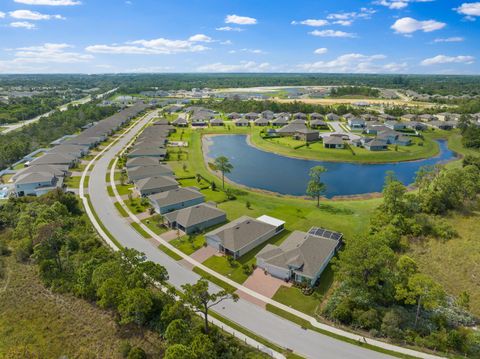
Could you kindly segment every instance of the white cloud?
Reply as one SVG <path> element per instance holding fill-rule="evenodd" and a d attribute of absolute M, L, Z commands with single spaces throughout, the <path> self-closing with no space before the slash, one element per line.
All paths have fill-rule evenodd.
<path fill-rule="evenodd" d="M 455 9 L 458 13 L 466 16 L 465 19 L 469 20 L 474 21 L 476 17 L 480 16 L 480 2 L 476 2 L 472 3 L 464 3 L 459 7 Z"/>
<path fill-rule="evenodd" d="M 379 0 L 381 1 L 377 1 L 373 4 L 380 5 L 387 7 L 391 9 L 396 9 L 396 10 L 405 8 L 410 4 L 408 3 L 423 2 L 421 3 L 436 1 L 434 0 Z"/>
<path fill-rule="evenodd" d="M 405 17 L 397 20 L 391 27 L 395 31 L 400 34 L 410 34 L 417 31 L 430 32 L 442 29 L 447 25 L 444 23 L 433 20 L 429 20 L 421 21 L 414 19 L 410 17 Z"/>
<path fill-rule="evenodd" d="M 337 30 L 333 30 L 329 29 L 330 30 L 325 30 L 319 31 L 321 30 L 315 30 L 308 33 L 314 36 L 321 37 L 333 37 L 348 38 L 352 38 L 356 37 L 356 34 Z"/>
<path fill-rule="evenodd" d="M 342 25 L 351 25 L 355 19 L 371 19 L 372 15 L 376 13 L 376 10 L 369 8 L 362 7 L 359 12 L 352 12 L 332 13 L 327 16 L 327 20 L 336 20 L 336 23 Z"/>
<path fill-rule="evenodd" d="M 229 24 L 229 23 L 233 24 L 242 25 L 252 25 L 257 24 L 257 19 L 251 17 L 234 15 L 227 15 L 225 19 L 225 23 Z"/>
<path fill-rule="evenodd" d="M 324 54 L 328 52 L 328 49 L 326 48 L 319 48 L 315 50 L 314 53 L 315 54 L 320 55 Z"/>
<path fill-rule="evenodd" d="M 266 54 L 266 52 L 260 49 L 256 49 L 244 48 L 243 49 L 237 50 L 230 50 L 229 53 L 232 54 L 238 53 L 241 52 L 245 53 L 260 54 Z"/>
<path fill-rule="evenodd" d="M 56 6 L 69 6 L 80 5 L 82 1 L 70 0 L 14 0 L 14 2 L 29 5 L 37 5 Z"/>
<path fill-rule="evenodd" d="M 225 27 L 219 27 L 215 29 L 218 31 L 230 31 L 239 32 L 244 31 L 244 29 L 237 27 L 223 26 Z"/>
<path fill-rule="evenodd" d="M 5 18 L 6 14 L 5 13 L 0 11 L 0 18 Z"/>
<path fill-rule="evenodd" d="M 335 59 L 328 61 L 319 61 L 311 63 L 302 64 L 298 66 L 301 71 L 312 72 L 343 73 L 377 73 L 398 72 L 405 71 L 408 66 L 406 63 L 378 63 L 381 61 L 385 60 L 386 56 L 381 54 L 371 55 L 367 55 L 355 53 L 351 53 L 342 55 Z"/>
<path fill-rule="evenodd" d="M 17 11 L 13 11 L 9 12 L 10 17 L 17 19 L 26 20 L 31 20 L 35 21 L 40 20 L 61 19 L 66 19 L 62 16 L 60 15 L 55 15 L 43 14 L 35 11 L 25 10 L 15 10 Z"/>
<path fill-rule="evenodd" d="M 92 55 L 68 51 L 74 46 L 62 43 L 46 43 L 40 46 L 22 47 L 14 49 L 14 59 L 8 61 L 12 64 L 19 64 L 32 63 L 39 64 L 43 63 L 47 64 L 54 63 L 76 63 L 85 62 L 94 59 Z"/>
<path fill-rule="evenodd" d="M 141 67 L 133 68 L 122 71 L 122 72 L 129 73 L 153 73 L 170 72 L 174 70 L 172 67 L 168 66 L 147 66 L 145 67 Z"/>
<path fill-rule="evenodd" d="M 189 39 L 189 41 L 194 42 L 211 42 L 213 41 L 212 38 L 206 35 L 202 34 L 198 34 L 191 36 Z"/>
<path fill-rule="evenodd" d="M 426 66 L 435 65 L 439 64 L 454 63 L 473 64 L 475 59 L 473 56 L 462 56 L 464 55 L 455 56 L 437 55 L 437 56 L 430 58 L 424 59 L 421 63 L 421 65 Z"/>
<path fill-rule="evenodd" d="M 315 27 L 319 27 L 328 25 L 330 23 L 326 20 L 320 19 L 305 19 L 307 20 L 297 21 L 292 21 L 291 24 L 294 25 L 299 25 L 297 24 Z"/>
<path fill-rule="evenodd" d="M 22 28 L 30 30 L 32 30 L 36 28 L 35 24 L 32 23 L 27 21 L 20 21 L 16 22 L 13 22 L 8 25 L 11 27 L 18 28 Z"/>
<path fill-rule="evenodd" d="M 205 42 L 207 38 L 211 40 L 208 36 L 197 34 L 186 40 L 173 40 L 162 38 L 147 40 L 138 40 L 119 45 L 120 44 L 105 45 L 101 44 L 88 46 L 85 50 L 92 53 L 117 54 L 142 54 L 146 55 L 165 54 L 173 54 L 191 52 L 199 52 L 208 50 L 209 48 L 203 45 L 199 44 L 199 42 Z"/>
<path fill-rule="evenodd" d="M 446 38 L 438 38 L 434 39 L 433 43 L 442 43 L 459 42 L 463 42 L 464 40 L 464 38 L 462 37 L 450 37 Z"/>
<path fill-rule="evenodd" d="M 220 62 L 201 66 L 197 68 L 197 71 L 202 72 L 263 72 L 271 70 L 272 68 L 270 64 L 265 62 L 263 63 L 257 63 L 253 61 L 244 61 L 237 64 L 224 64 Z"/>

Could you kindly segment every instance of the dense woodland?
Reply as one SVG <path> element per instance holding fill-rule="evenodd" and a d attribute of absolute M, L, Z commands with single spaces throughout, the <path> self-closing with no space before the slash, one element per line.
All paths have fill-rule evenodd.
<path fill-rule="evenodd" d="M 380 90 L 369 87 L 363 86 L 344 86 L 340 87 L 332 88 L 330 94 L 331 97 L 337 98 L 345 96 L 350 96 L 355 95 L 353 96 L 371 97 L 375 98 L 380 96 Z"/>
<path fill-rule="evenodd" d="M 45 286 L 58 293 L 69 293 L 92 303 L 107 311 L 113 311 L 119 326 L 143 328 L 159 333 L 165 340 L 165 359 L 242 358 L 265 358 L 266 356 L 224 334 L 214 327 L 206 325 L 193 311 L 204 298 L 205 281 L 201 281 L 197 284 L 186 287 L 184 299 L 178 301 L 174 296 L 174 292 L 164 292 L 157 289 L 153 282 L 164 283 L 168 278 L 168 274 L 162 266 L 146 260 L 144 255 L 132 249 L 125 249 L 114 253 L 101 243 L 82 210 L 76 197 L 58 190 L 39 198 L 12 199 L 7 203 L 0 207 L 0 263 L 3 263 L 2 256 L 11 255 L 18 261 L 36 266 L 40 277 Z M 125 347 L 120 348 L 125 358 L 146 358 L 142 348 Z M 221 298 L 209 297 L 209 305 Z"/>
<path fill-rule="evenodd" d="M 0 124 L 6 124 L 13 123 L 30 119 L 48 112 L 63 104 L 67 103 L 80 97 L 72 94 L 67 95 L 56 92 L 51 92 L 41 95 L 37 95 L 30 97 L 24 97 L 10 98 L 8 102 L 0 102 Z"/>
<path fill-rule="evenodd" d="M 64 84 L 83 89 L 96 87 L 106 89 L 120 86 L 123 93 L 134 94 L 155 88 L 165 90 L 189 90 L 193 88 L 219 88 L 269 86 L 306 86 L 323 85 L 380 87 L 400 89 L 409 89 L 421 93 L 447 95 L 460 95 L 464 94 L 479 95 L 480 76 L 440 75 L 390 75 L 346 74 L 290 74 L 126 74 L 104 75 L 6 75 L 0 76 L 0 86 L 17 86 L 23 84 L 27 86 L 58 86 Z"/>
<path fill-rule="evenodd" d="M 478 209 L 478 195 L 480 191 L 480 158 L 468 157 L 461 169 L 449 170 L 439 166 L 421 169 L 416 180 L 417 192 L 407 192 L 406 187 L 391 174 L 387 176 L 383 192 L 383 202 L 372 217 L 369 232 L 356 238 L 347 240 L 345 248 L 333 264 L 341 283 L 331 297 L 323 313 L 333 320 L 369 331 L 371 335 L 389 338 L 399 343 L 406 343 L 444 352 L 455 352 L 474 357 L 480 357 L 480 334 L 473 328 L 479 321 L 468 313 L 469 305 L 469 292 L 464 292 L 456 298 L 448 295 L 433 278 L 420 272 L 414 260 L 405 254 L 412 241 L 418 242 L 430 238 L 441 241 L 455 241 L 456 231 L 441 218 L 451 212 L 467 213 Z"/>
<path fill-rule="evenodd" d="M 82 126 L 92 122 L 100 120 L 115 113 L 117 109 L 113 107 L 99 107 L 92 103 L 78 106 L 72 106 L 65 111 L 58 111 L 47 117 L 41 119 L 35 123 L 24 127 L 18 131 L 14 131 L 4 135 L 0 135 L 0 169 L 4 169 L 22 158 L 26 155 L 37 149 L 48 145 L 53 141 L 65 135 L 72 134 L 80 130 Z"/>

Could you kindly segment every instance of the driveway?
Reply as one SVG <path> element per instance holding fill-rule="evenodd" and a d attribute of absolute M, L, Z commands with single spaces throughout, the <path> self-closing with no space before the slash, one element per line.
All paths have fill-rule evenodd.
<path fill-rule="evenodd" d="M 280 279 L 272 277 L 271 275 L 265 274 L 264 270 L 260 268 L 256 268 L 253 273 L 243 284 L 244 286 L 257 292 L 271 299 L 281 286 L 291 287 L 291 283 L 288 283 Z"/>
<path fill-rule="evenodd" d="M 332 134 L 341 134 L 348 135 L 351 141 L 362 137 L 359 135 L 346 130 L 341 126 L 341 122 L 337 121 L 332 121 L 327 123 L 332 127 L 334 131 L 333 132 L 329 132 L 321 133 L 321 137 L 327 137 L 331 135 Z"/>
<path fill-rule="evenodd" d="M 209 258 L 213 256 L 218 254 L 217 250 L 215 248 L 208 246 L 199 249 L 193 253 L 190 257 L 196 260 L 197 262 L 202 263 Z"/>

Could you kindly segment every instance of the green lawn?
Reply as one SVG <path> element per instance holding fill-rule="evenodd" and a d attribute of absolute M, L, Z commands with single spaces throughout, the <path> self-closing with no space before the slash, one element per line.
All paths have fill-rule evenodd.
<path fill-rule="evenodd" d="M 266 139 L 262 138 L 259 131 L 253 131 L 251 135 L 251 140 L 252 144 L 262 149 L 287 156 L 330 161 L 342 161 L 372 163 L 379 163 L 401 161 L 415 160 L 432 157 L 439 153 L 439 147 L 434 140 L 427 136 L 424 140 L 413 137 L 411 146 L 389 146 L 388 151 L 369 151 L 365 149 L 352 146 L 345 149 L 325 149 L 322 142 L 315 142 L 297 149 L 294 148 L 301 145 L 305 142 L 295 140 L 290 137 L 283 137 Z"/>
<path fill-rule="evenodd" d="M 164 233 L 169 230 L 168 228 L 164 226 L 159 224 L 159 220 L 162 218 L 158 215 L 153 215 L 155 216 L 141 220 L 141 222 L 157 235 L 162 235 L 160 234 Z"/>
<path fill-rule="evenodd" d="M 311 295 L 304 295 L 300 289 L 295 287 L 280 287 L 273 297 L 272 299 L 312 316 L 317 317 L 320 315 L 320 310 L 322 302 L 329 289 L 334 281 L 334 273 L 330 265 L 329 265 L 322 274 L 319 284 Z"/>
<path fill-rule="evenodd" d="M 125 210 L 121 205 L 120 202 L 115 202 L 114 205 L 119 212 L 123 217 L 128 217 L 128 213 Z"/>
<path fill-rule="evenodd" d="M 13 170 L 17 171 L 25 168 L 25 163 L 20 163 L 13 167 Z"/>
<path fill-rule="evenodd" d="M 243 272 L 242 265 L 238 262 L 233 262 L 231 266 L 226 257 L 224 256 L 212 256 L 202 263 L 204 265 L 211 269 L 212 269 L 230 279 L 240 284 L 244 282 L 249 276 Z"/>
<path fill-rule="evenodd" d="M 124 202 L 130 210 L 132 213 L 136 214 L 144 212 L 150 207 L 149 203 L 142 204 L 142 202 L 140 198 L 132 198 L 131 200 L 129 199 L 125 200 Z"/>
<path fill-rule="evenodd" d="M 125 185 L 117 184 L 116 186 L 117 192 L 118 192 L 120 196 L 127 195 L 131 193 L 132 193 L 133 185 L 131 184 Z M 108 192 L 110 196 L 114 196 L 114 194 L 112 186 L 108 186 L 107 189 Z"/>
<path fill-rule="evenodd" d="M 186 235 L 179 238 L 173 240 L 169 242 L 172 245 L 186 254 L 190 255 L 199 249 L 202 248 L 205 242 L 205 237 L 202 235 L 192 236 Z"/>
<path fill-rule="evenodd" d="M 74 188 L 78 189 L 80 186 L 81 176 L 74 176 L 72 177 L 66 177 L 64 182 L 66 186 L 70 188 Z M 85 176 L 85 180 L 84 185 L 85 188 L 88 187 L 89 176 Z"/>

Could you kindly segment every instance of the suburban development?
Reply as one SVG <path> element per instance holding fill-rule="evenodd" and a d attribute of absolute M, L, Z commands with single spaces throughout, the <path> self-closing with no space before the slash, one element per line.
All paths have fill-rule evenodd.
<path fill-rule="evenodd" d="M 444 5 L 439 1 L 398 1 L 373 2 L 361 8 L 351 0 L 341 4 L 310 4 L 317 19 L 290 4 L 216 4 L 164 4 L 157 27 L 175 30 L 200 23 L 205 32 L 217 20 L 211 35 L 197 34 L 182 40 L 100 40 L 109 44 L 84 47 L 48 42 L 41 46 L 16 45 L 8 40 L 0 65 L 0 358 L 273 358 L 480 358 L 480 269 L 480 78 L 474 55 L 440 55 L 422 60 L 418 68 L 411 59 L 428 52 L 424 46 L 456 48 L 474 54 L 479 2 Z M 20 45 L 28 40 L 18 31 L 33 31 L 46 40 L 54 20 L 65 20 L 68 38 L 95 39 L 92 20 L 104 5 L 62 0 L 11 1 L 0 10 L 0 20 Z M 411 51 L 404 64 L 383 62 L 389 55 L 344 54 L 333 60 L 320 59 L 337 50 L 335 40 L 352 47 L 373 31 L 363 22 L 394 22 L 383 36 L 397 40 L 399 48 Z M 314 48 L 315 62 L 292 65 L 241 60 L 237 66 L 224 64 L 226 58 L 252 56 L 291 59 L 275 46 L 276 40 L 262 41 L 273 21 L 281 32 L 287 25 L 298 40 L 298 53 L 314 38 L 329 47 Z M 104 19 L 111 26 L 128 18 L 145 20 L 137 30 L 148 34 L 153 24 L 144 5 L 126 1 Z M 240 46 L 243 37 L 269 47 L 270 51 Z M 200 65 L 211 51 L 225 54 L 214 63 Z M 443 17 L 449 24 L 433 20 L 416 20 L 412 17 Z M 80 33 L 72 19 L 92 25 Z M 452 37 L 433 37 L 435 31 L 450 32 Z M 159 61 L 141 69 L 141 59 Z M 380 39 L 377 47 L 390 51 L 387 43 Z M 230 14 L 251 12 L 252 16 L 225 15 Z M 302 41 L 300 31 L 311 30 Z M 422 45 L 411 44 L 423 35 Z"/>

